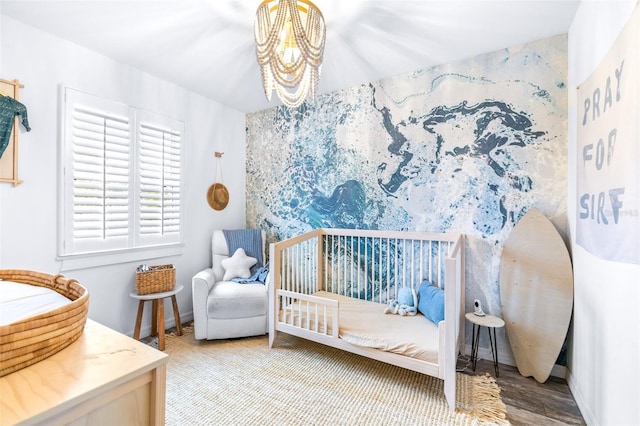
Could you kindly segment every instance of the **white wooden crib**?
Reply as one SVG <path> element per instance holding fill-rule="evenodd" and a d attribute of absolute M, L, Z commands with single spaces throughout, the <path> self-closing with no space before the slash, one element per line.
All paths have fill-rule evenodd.
<path fill-rule="evenodd" d="M 456 363 L 459 351 L 464 343 L 464 238 L 463 234 L 333 229 L 317 229 L 295 237 L 270 245 L 270 283 L 269 346 L 273 346 L 277 332 L 283 332 L 442 379 L 446 398 L 451 410 L 455 409 Z M 410 317 L 384 314 L 384 309 L 395 296 L 400 287 L 413 286 L 417 291 L 424 278 L 445 290 L 445 320 L 436 325 L 420 314 Z"/>

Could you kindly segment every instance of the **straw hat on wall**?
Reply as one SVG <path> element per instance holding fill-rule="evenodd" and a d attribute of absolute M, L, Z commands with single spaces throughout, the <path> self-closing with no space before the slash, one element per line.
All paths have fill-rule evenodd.
<path fill-rule="evenodd" d="M 212 209 L 220 211 L 224 209 L 228 205 L 229 199 L 229 193 L 226 187 L 221 183 L 216 182 L 209 187 L 207 194 L 207 199 L 208 203 Z"/>

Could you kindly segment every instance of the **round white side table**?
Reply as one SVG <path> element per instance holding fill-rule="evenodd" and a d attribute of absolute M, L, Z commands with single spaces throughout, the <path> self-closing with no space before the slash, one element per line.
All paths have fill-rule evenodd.
<path fill-rule="evenodd" d="M 487 331 L 488 331 L 494 367 L 496 374 L 496 379 L 499 375 L 498 356 L 497 347 L 496 328 L 500 328 L 505 325 L 504 321 L 500 318 L 490 315 L 478 316 L 473 311 L 465 314 L 467 320 L 471 322 L 473 327 L 472 338 L 472 351 L 471 349 L 472 365 L 473 371 L 476 371 L 477 358 L 479 343 L 480 331 L 482 326 L 487 327 Z"/>
<path fill-rule="evenodd" d="M 133 291 L 129 294 L 133 298 L 139 300 L 136 322 L 134 332 L 134 339 L 139 340 L 141 324 L 143 314 L 144 304 L 147 301 L 152 301 L 152 325 L 151 336 L 158 335 L 158 349 L 162 351 L 165 349 L 165 336 L 164 313 L 164 298 L 171 297 L 176 327 L 178 335 L 182 335 L 182 330 L 177 302 L 175 295 L 183 289 L 183 285 L 177 285 L 173 290 L 165 292 L 140 295 Z"/>

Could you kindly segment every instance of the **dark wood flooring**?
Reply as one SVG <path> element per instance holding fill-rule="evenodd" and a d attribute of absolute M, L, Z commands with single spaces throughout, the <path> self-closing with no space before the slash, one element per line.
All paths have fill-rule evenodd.
<path fill-rule="evenodd" d="M 527 378 L 522 376 L 515 367 L 499 364 L 499 376 L 496 381 L 501 390 L 501 397 L 507 408 L 507 417 L 513 426 L 572 425 L 586 425 L 573 396 L 566 381 L 555 377 L 550 377 L 545 383 L 541 384 L 531 377 Z M 479 359 L 474 373 L 468 357 L 460 357 L 458 364 L 458 370 L 468 374 L 488 374 L 496 378 L 493 362 Z"/>

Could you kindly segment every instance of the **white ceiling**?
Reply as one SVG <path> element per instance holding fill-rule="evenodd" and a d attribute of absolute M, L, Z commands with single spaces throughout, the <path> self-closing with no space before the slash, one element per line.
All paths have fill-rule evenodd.
<path fill-rule="evenodd" d="M 255 57 L 253 37 L 253 23 L 255 11 L 262 0 L 66 0 L 0 0 L 0 13 L 79 44 L 244 112 L 253 112 L 280 104 L 274 94 L 270 104 L 265 98 Z M 327 30 L 327 38 L 319 93 L 325 93 L 428 67 L 567 32 L 580 0 L 313 0 L 324 14 Z"/>

